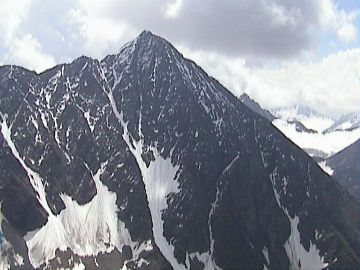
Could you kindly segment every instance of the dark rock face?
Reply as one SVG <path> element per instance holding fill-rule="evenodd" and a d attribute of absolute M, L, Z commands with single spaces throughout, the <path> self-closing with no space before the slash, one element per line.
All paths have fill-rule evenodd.
<path fill-rule="evenodd" d="M 277 118 L 275 116 L 271 114 L 271 112 L 262 108 L 257 102 L 252 99 L 246 94 L 244 93 L 239 97 L 240 101 L 253 111 L 260 115 L 264 117 L 269 121 L 271 122 Z"/>
<path fill-rule="evenodd" d="M 333 177 L 338 180 L 343 187 L 348 190 L 350 194 L 354 196 L 360 202 L 360 139 L 351 145 L 344 149 L 338 153 L 330 157 L 326 160 L 326 164 L 333 169 Z"/>
<path fill-rule="evenodd" d="M 257 102 L 252 99 L 246 94 L 242 94 L 239 98 L 242 103 L 254 112 L 260 115 L 265 118 L 269 121 L 271 122 L 277 118 L 268 110 L 263 109 Z M 290 119 L 286 121 L 290 124 L 294 124 L 295 126 L 296 131 L 300 132 L 311 133 L 317 133 L 317 131 L 306 127 L 299 121 L 295 119 Z M 300 114 L 308 116 L 312 114 L 312 115 L 316 115 L 316 112 L 304 107 L 297 106 L 296 108 L 297 110 Z"/>
<path fill-rule="evenodd" d="M 3 214 L 21 239 L 25 239 L 29 256 L 34 267 L 49 268 L 73 267 L 78 263 L 90 268 L 109 269 L 125 265 L 131 269 L 305 269 L 323 269 L 327 264 L 329 269 L 358 269 L 360 234 L 357 219 L 359 210 L 353 199 L 319 168 L 315 162 L 296 146 L 289 141 L 266 119 L 254 113 L 194 63 L 185 59 L 166 41 L 145 31 L 135 40 L 125 45 L 117 55 L 111 55 L 100 61 L 82 57 L 69 64 L 57 66 L 39 75 L 14 67 L 0 68 L 1 158 L 0 192 Z M 55 235 L 50 243 L 41 238 L 43 231 L 52 224 Z M 42 185 L 46 199 L 40 196 Z"/>
<path fill-rule="evenodd" d="M 317 133 L 317 131 L 312 129 L 306 128 L 300 121 L 294 120 L 289 120 L 288 123 L 293 124 L 295 124 L 295 127 L 296 131 L 300 132 L 313 133 Z"/>

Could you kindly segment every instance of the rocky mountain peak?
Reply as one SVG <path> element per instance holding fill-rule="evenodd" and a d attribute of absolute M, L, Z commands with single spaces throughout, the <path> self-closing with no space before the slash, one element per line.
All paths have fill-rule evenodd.
<path fill-rule="evenodd" d="M 359 265 L 358 247 L 360 231 L 355 222 L 359 208 L 350 197 L 301 150 L 287 139 L 264 118 L 247 109 L 235 96 L 193 62 L 184 58 L 170 43 L 148 32 L 143 32 L 138 38 L 122 47 L 118 54 L 110 55 L 100 61 L 82 57 L 69 64 L 57 66 L 39 75 L 5 77 L 0 82 L 0 125 L 0 199 L 3 203 L 1 209 L 7 221 L 1 223 L 1 234 L 12 245 L 0 246 L 2 250 L 10 251 L 5 259 L 12 269 L 19 269 L 15 258 L 24 257 L 25 269 L 38 268 L 42 269 L 73 268 L 81 264 L 87 268 L 118 269 L 321 269 L 327 266 L 345 269 Z M 14 228 L 10 232 L 5 227 Z"/>

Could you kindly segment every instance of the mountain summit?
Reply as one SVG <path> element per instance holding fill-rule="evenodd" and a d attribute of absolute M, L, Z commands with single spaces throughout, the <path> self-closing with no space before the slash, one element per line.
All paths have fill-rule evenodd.
<path fill-rule="evenodd" d="M 356 269 L 360 267 L 359 252 L 360 234 L 357 220 L 359 209 L 354 200 L 308 156 L 278 131 L 269 121 L 253 112 L 193 62 L 186 59 L 166 40 L 145 31 L 137 38 L 123 47 L 118 54 L 110 55 L 100 61 L 82 57 L 69 64 L 59 65 L 39 75 L 14 66 L 0 67 L 0 145 L 1 263 L 10 269 L 75 269 L 210 269 Z"/>

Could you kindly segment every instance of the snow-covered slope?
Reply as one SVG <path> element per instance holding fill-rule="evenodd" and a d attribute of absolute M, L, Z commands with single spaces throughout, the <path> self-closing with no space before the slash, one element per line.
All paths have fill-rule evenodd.
<path fill-rule="evenodd" d="M 323 133 L 315 132 L 317 133 L 302 132 L 297 130 L 295 124 L 287 122 L 282 119 L 277 119 L 273 121 L 274 125 L 280 130 L 290 139 L 295 143 L 306 151 L 311 155 L 319 156 L 323 155 L 324 159 L 325 158 L 343 149 L 351 144 L 360 138 L 360 128 L 349 131 L 344 130 L 340 130 L 331 132 Z"/>
<path fill-rule="evenodd" d="M 345 115 L 336 120 L 333 124 L 323 131 L 324 134 L 329 133 L 336 131 L 348 131 L 350 132 L 356 129 L 360 129 L 360 112 L 354 112 Z"/>
<path fill-rule="evenodd" d="M 59 65 L 41 74 L 33 73 L 18 67 L 8 66 L 0 67 L 0 197 L 4 219 L 2 232 L 12 252 L 6 261 L 12 269 L 129 269 L 287 269 L 321 269 L 327 265 L 331 269 L 349 269 L 360 266 L 359 254 L 360 230 L 356 223 L 359 209 L 354 200 L 307 155 L 280 132 L 267 120 L 251 111 L 217 81 L 209 76 L 193 62 L 186 59 L 166 40 L 145 31 L 138 38 L 122 47 L 118 54 L 110 55 L 100 61 L 82 56 L 69 64 Z"/>
<path fill-rule="evenodd" d="M 296 120 L 303 124 L 306 128 L 314 130 L 320 133 L 333 124 L 335 121 L 331 118 L 321 114 L 316 111 L 304 106 L 298 105 L 293 106 L 295 107 L 290 107 L 278 108 L 271 111 L 277 118 L 288 121 L 292 121 Z"/>
<path fill-rule="evenodd" d="M 338 152 L 351 144 L 360 138 L 360 125 L 356 124 L 358 113 L 351 114 L 341 117 L 337 120 L 325 116 L 315 111 L 302 106 L 296 106 L 291 108 L 285 108 L 277 109 L 272 111 L 277 118 L 272 122 L 276 127 L 283 132 L 286 136 L 312 156 L 320 161 Z M 299 123 L 304 126 L 299 129 Z"/>

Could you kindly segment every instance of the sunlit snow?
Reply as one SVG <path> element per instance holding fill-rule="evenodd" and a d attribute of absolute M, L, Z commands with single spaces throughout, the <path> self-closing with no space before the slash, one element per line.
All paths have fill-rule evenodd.
<path fill-rule="evenodd" d="M 334 172 L 334 171 L 331 167 L 326 164 L 326 161 L 323 161 L 318 163 L 320 167 L 321 167 L 323 171 L 327 173 L 328 175 L 332 175 Z"/>
<path fill-rule="evenodd" d="M 21 157 L 11 137 L 11 129 L 6 122 L 6 116 L 1 115 L 3 120 L 1 123 L 1 131 L 14 156 L 15 156 L 27 173 L 31 183 L 36 192 L 39 201 L 48 214 L 48 219 L 46 224 L 41 228 L 26 234 L 25 238 L 29 251 L 29 259 L 33 266 L 37 267 L 55 257 L 55 251 L 58 250 L 64 251 L 69 248 L 76 254 L 83 256 L 90 255 L 96 255 L 101 252 L 109 252 L 115 248 L 121 249 L 123 245 L 128 245 L 132 248 L 134 253 L 138 243 L 132 241 L 129 233 L 124 224 L 117 217 L 116 194 L 112 192 L 101 182 L 100 177 L 104 170 L 107 163 L 103 163 L 99 169 L 93 176 L 96 187 L 97 193 L 90 202 L 84 205 L 80 205 L 70 197 L 62 193 L 61 197 L 65 205 L 65 209 L 62 210 L 59 215 L 54 215 L 51 210 L 47 202 L 43 180 L 38 173 L 32 170 Z"/>
<path fill-rule="evenodd" d="M 306 128 L 315 130 L 320 133 L 332 125 L 335 121 L 332 119 L 328 117 L 321 115 L 316 112 L 306 111 L 307 110 L 306 106 L 305 108 L 297 106 L 296 106 L 294 107 L 288 108 L 284 108 L 273 111 L 273 114 L 278 118 L 288 121 L 297 120 L 301 122 Z M 300 110 L 304 110 L 303 112 Z"/>
<path fill-rule="evenodd" d="M 55 257 L 55 252 L 57 249 L 64 251 L 69 248 L 76 254 L 82 256 L 95 256 L 100 253 L 105 252 L 110 252 L 115 248 L 121 251 L 122 246 L 129 245 L 133 250 L 138 244 L 132 241 L 129 233 L 122 221 L 117 218 L 116 194 L 112 192 L 101 182 L 100 177 L 106 168 L 106 163 L 102 163 L 100 169 L 92 176 L 96 186 L 97 193 L 88 204 L 80 205 L 68 195 L 62 194 L 61 197 L 65 205 L 65 209 L 61 211 L 59 215 L 50 215 L 45 226 L 38 230 L 33 232 L 29 232 L 25 237 L 26 242 L 29 249 L 29 256 L 32 264 L 36 267 L 45 262 Z"/>
<path fill-rule="evenodd" d="M 136 160 L 141 172 L 144 184 L 152 220 L 153 226 L 153 233 L 155 242 L 164 256 L 174 269 L 186 269 L 185 266 L 180 264 L 174 256 L 174 246 L 169 243 L 165 237 L 163 232 L 164 230 L 163 225 L 162 212 L 167 209 L 167 198 L 169 194 L 179 192 L 178 183 L 176 180 L 176 174 L 179 168 L 177 165 L 173 165 L 170 158 L 163 158 L 153 146 L 148 149 L 153 152 L 155 160 L 152 160 L 148 166 L 147 166 L 142 158 L 142 150 L 144 146 L 142 139 L 137 142 L 133 140 L 132 144 L 129 138 L 131 138 L 122 114 L 118 110 L 111 91 L 108 95 L 112 108 L 123 128 L 123 138 L 127 144 L 131 152 Z M 143 139 L 141 132 L 141 123 L 139 123 L 139 134 Z"/>
<path fill-rule="evenodd" d="M 304 149 L 314 149 L 319 150 L 323 152 L 329 156 L 340 151 L 353 143 L 360 138 L 360 128 L 349 131 L 335 131 L 328 133 L 324 134 L 320 133 L 314 133 L 300 132 L 295 129 L 295 124 L 291 124 L 282 119 L 277 119 L 273 121 L 273 124 L 291 140 L 300 147 Z"/>
<path fill-rule="evenodd" d="M 286 207 L 282 206 L 280 199 L 280 195 L 276 189 L 275 184 L 275 180 L 277 176 L 277 167 L 275 170 L 269 175 L 273 188 L 275 198 L 278 205 L 284 212 L 289 219 L 291 232 L 287 240 L 284 245 L 285 250 L 290 262 L 290 270 L 306 270 L 310 269 L 315 270 L 321 270 L 325 268 L 328 264 L 324 262 L 324 257 L 320 256 L 320 253 L 315 244 L 310 241 L 310 245 L 309 250 L 305 249 L 301 242 L 300 233 L 298 229 L 298 225 L 300 221 L 298 216 L 291 217 Z"/>

